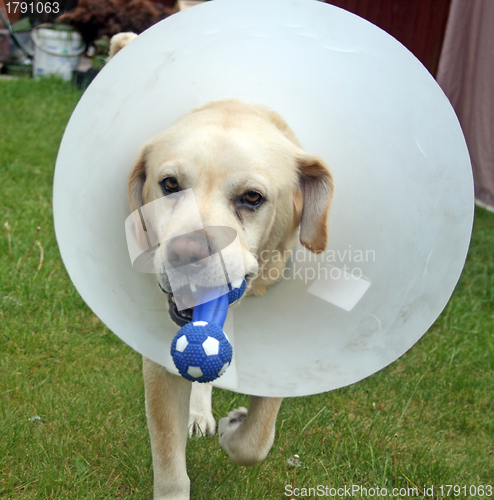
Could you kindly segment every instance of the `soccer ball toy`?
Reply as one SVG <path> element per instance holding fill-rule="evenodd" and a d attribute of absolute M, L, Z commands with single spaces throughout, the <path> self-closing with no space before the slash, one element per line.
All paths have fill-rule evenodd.
<path fill-rule="evenodd" d="M 210 382 L 221 376 L 230 365 L 233 352 L 231 345 L 220 326 L 204 321 L 192 321 L 180 329 L 172 343 L 171 352 L 175 365 L 182 376 L 191 381 L 204 382 Z"/>
<path fill-rule="evenodd" d="M 244 279 L 241 285 L 235 289 L 229 284 L 230 292 L 206 303 L 197 305 L 194 309 L 192 322 L 185 325 L 178 332 L 172 342 L 171 353 L 174 363 L 181 376 L 191 381 L 195 381 L 204 383 L 213 381 L 222 375 L 230 365 L 233 354 L 232 347 L 222 328 L 226 319 L 228 307 L 239 299 L 245 291 L 246 283 Z"/>

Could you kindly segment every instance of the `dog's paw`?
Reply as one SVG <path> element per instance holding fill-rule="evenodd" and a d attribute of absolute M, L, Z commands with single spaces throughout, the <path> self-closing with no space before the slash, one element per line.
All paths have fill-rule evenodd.
<path fill-rule="evenodd" d="M 216 423 L 212 413 L 203 414 L 195 413 L 190 413 L 189 418 L 188 426 L 189 432 L 189 437 L 199 436 L 198 437 L 210 436 L 215 434 L 216 427 Z"/>
<path fill-rule="evenodd" d="M 229 443 L 235 432 L 238 428 L 244 421 L 247 415 L 247 408 L 242 407 L 229 412 L 227 416 L 220 419 L 218 424 L 219 438 L 219 442 L 221 447 L 230 454 Z"/>
<path fill-rule="evenodd" d="M 242 407 L 231 412 L 225 417 L 220 419 L 218 427 L 219 437 L 219 444 L 227 453 L 232 461 L 238 465 L 251 466 L 264 460 L 268 454 L 273 444 L 275 432 L 274 427 L 264 425 L 263 422 L 255 422 L 246 420 L 248 412 L 247 409 Z"/>

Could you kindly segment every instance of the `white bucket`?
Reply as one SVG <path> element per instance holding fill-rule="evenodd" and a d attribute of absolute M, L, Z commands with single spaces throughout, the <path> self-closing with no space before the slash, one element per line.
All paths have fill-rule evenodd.
<path fill-rule="evenodd" d="M 85 48 L 81 35 L 77 32 L 71 29 L 60 29 L 42 28 L 40 27 L 33 30 L 32 34 L 32 38 L 35 45 L 35 51 L 33 71 L 33 76 L 38 77 L 50 74 L 56 74 L 66 80 L 70 80 L 72 76 L 72 71 L 76 69 L 78 65 L 80 56 Z"/>

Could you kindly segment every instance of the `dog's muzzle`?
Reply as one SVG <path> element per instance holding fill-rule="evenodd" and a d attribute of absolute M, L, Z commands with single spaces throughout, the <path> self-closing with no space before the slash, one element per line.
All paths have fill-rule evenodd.
<path fill-rule="evenodd" d="M 230 227 L 220 226 L 208 226 L 206 230 L 193 231 L 173 238 L 161 245 L 160 256 L 162 260 L 155 263 L 161 268 L 158 278 L 160 289 L 168 294 L 169 311 L 171 319 L 181 327 L 192 320 L 193 310 L 196 305 L 206 302 L 229 292 L 232 287 L 236 287 L 244 279 L 245 273 L 242 251 L 236 231 Z"/>

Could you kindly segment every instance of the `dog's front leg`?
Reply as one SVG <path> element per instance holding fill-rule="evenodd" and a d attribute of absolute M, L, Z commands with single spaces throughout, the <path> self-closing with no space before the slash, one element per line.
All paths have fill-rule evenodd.
<path fill-rule="evenodd" d="M 216 423 L 212 413 L 212 401 L 211 403 L 212 388 L 211 384 L 194 382 L 192 386 L 190 401 L 190 410 L 188 426 L 189 430 L 189 436 L 191 437 L 195 435 L 200 436 L 206 436 L 215 434 Z"/>
<path fill-rule="evenodd" d="M 274 440 L 276 419 L 283 398 L 268 398 L 251 396 L 248 411 L 244 408 L 240 408 L 231 412 L 219 421 L 219 440 L 220 444 L 235 464 L 251 466 L 265 459 L 271 448 Z"/>
<path fill-rule="evenodd" d="M 189 406 L 191 383 L 182 377 L 171 374 L 163 367 L 146 358 L 143 358 L 143 368 L 146 402 L 146 410 L 151 443 L 154 474 L 154 500 L 189 500 L 190 484 L 186 469 L 186 459 L 185 455 L 188 431 Z"/>

